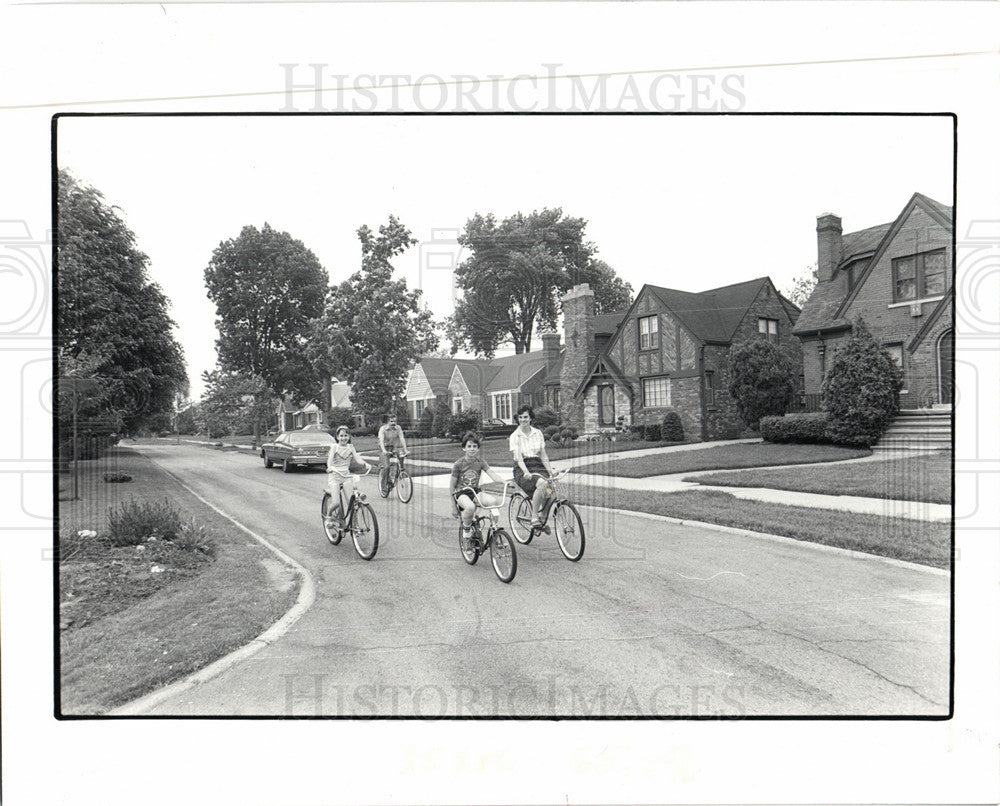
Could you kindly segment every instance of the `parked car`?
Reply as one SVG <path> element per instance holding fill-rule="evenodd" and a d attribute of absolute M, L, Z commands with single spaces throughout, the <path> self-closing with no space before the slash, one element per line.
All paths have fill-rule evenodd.
<path fill-rule="evenodd" d="M 263 459 L 265 467 L 269 468 L 276 464 L 280 464 L 284 472 L 289 472 L 297 465 L 325 465 L 329 449 L 335 442 L 334 438 L 325 431 L 313 429 L 286 432 L 279 434 L 273 441 L 265 443 L 261 446 L 260 454 Z"/>
<path fill-rule="evenodd" d="M 511 435 L 518 425 L 509 423 L 497 418 L 489 418 L 482 421 L 481 427 L 476 430 L 481 434 L 483 438 L 494 437 L 505 437 Z M 457 430 L 449 430 L 447 436 L 454 440 L 460 440 L 464 434 L 464 428 L 460 434 Z"/>

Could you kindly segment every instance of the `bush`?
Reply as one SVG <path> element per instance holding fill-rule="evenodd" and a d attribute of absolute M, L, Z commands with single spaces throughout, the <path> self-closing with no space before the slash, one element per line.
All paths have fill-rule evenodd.
<path fill-rule="evenodd" d="M 549 425 L 542 429 L 543 435 L 547 442 L 552 439 L 555 435 L 560 433 L 560 427 L 557 425 Z"/>
<path fill-rule="evenodd" d="M 119 472 L 112 473 L 103 473 L 103 480 L 107 483 L 126 483 L 132 481 L 132 477 L 127 474 Z"/>
<path fill-rule="evenodd" d="M 645 440 L 650 441 L 660 441 L 661 437 L 661 427 L 659 423 L 645 424 L 644 433 Z"/>
<path fill-rule="evenodd" d="M 729 362 L 731 380 L 729 390 L 736 403 L 739 415 L 750 428 L 756 430 L 761 417 L 771 415 L 783 415 L 793 399 L 794 389 L 792 368 L 787 358 L 773 344 L 762 338 L 752 338 L 734 348 L 730 355 Z"/>
<path fill-rule="evenodd" d="M 418 428 L 420 436 L 429 438 L 432 434 L 432 430 L 434 417 L 434 410 L 432 406 L 428 406 L 422 411 L 420 418 Z"/>
<path fill-rule="evenodd" d="M 480 432 L 482 427 L 482 413 L 477 409 L 468 409 L 457 413 L 451 416 L 451 421 L 448 430 L 448 435 L 460 440 L 467 431 Z"/>
<path fill-rule="evenodd" d="M 899 410 L 899 394 L 902 384 L 901 372 L 892 357 L 876 343 L 861 318 L 853 323 L 852 336 L 843 349 L 838 351 L 822 387 L 823 404 L 830 416 L 829 434 L 837 444 L 867 447 L 876 442 Z"/>
<path fill-rule="evenodd" d="M 667 441 L 682 442 L 684 439 L 683 425 L 679 413 L 674 410 L 670 410 L 665 414 L 661 429 L 661 439 Z"/>
<path fill-rule="evenodd" d="M 578 429 L 572 426 L 565 426 L 560 428 L 559 432 L 564 442 L 565 441 L 570 441 L 575 440 L 578 436 Z"/>
<path fill-rule="evenodd" d="M 349 407 L 335 407 L 330 410 L 327 422 L 327 426 L 331 431 L 335 431 L 339 426 L 346 426 L 353 429 L 354 419 L 354 415 L 353 410 Z"/>
<path fill-rule="evenodd" d="M 825 444 L 833 442 L 829 430 L 829 415 L 825 412 L 817 412 L 765 417 L 761 419 L 759 424 L 761 437 L 767 442 L 782 443 Z"/>
<path fill-rule="evenodd" d="M 182 526 L 180 513 L 166 499 L 162 502 L 139 502 L 133 498 L 126 502 L 121 503 L 119 509 L 108 509 L 109 542 L 113 545 L 120 546 L 143 544 L 151 536 L 166 539 L 172 539 L 180 533 Z"/>
<path fill-rule="evenodd" d="M 452 420 L 452 415 L 448 407 L 444 404 L 438 403 L 434 407 L 431 431 L 431 437 L 444 437 L 449 430 Z"/>
<path fill-rule="evenodd" d="M 551 407 L 545 406 L 534 408 L 534 418 L 532 422 L 533 426 L 544 431 L 545 427 L 556 426 L 560 425 L 560 413 Z"/>

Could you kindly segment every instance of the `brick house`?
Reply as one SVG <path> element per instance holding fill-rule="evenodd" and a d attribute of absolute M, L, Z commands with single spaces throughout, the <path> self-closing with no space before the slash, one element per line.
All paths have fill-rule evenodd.
<path fill-rule="evenodd" d="M 796 376 L 802 376 L 801 344 L 791 334 L 800 310 L 778 292 L 768 276 L 696 293 L 645 284 L 608 339 L 586 355 L 574 351 L 564 359 L 562 382 L 573 397 L 567 408 L 570 418 L 590 431 L 613 427 L 618 417 L 631 424 L 660 423 L 671 407 L 680 414 L 686 438 L 705 440 L 734 438 L 746 428 L 729 393 L 729 356 L 733 347 L 751 338 L 768 338 L 789 358 Z M 587 289 L 575 289 L 563 300 L 566 333 L 587 333 L 593 310 L 593 294 Z"/>
<path fill-rule="evenodd" d="M 463 359 L 420 358 L 408 378 L 405 394 L 408 416 L 416 423 L 426 407 L 436 401 L 448 406 L 453 413 L 474 408 L 480 410 L 485 418 L 495 418 L 514 424 L 517 409 L 524 404 L 561 408 L 566 398 L 564 380 L 567 352 L 559 333 L 546 333 L 541 336 L 543 350 L 485 360 Z M 590 316 L 586 326 L 586 333 L 575 331 L 566 340 L 575 346 L 569 350 L 569 364 L 577 373 L 573 388 L 586 370 L 586 361 L 578 356 L 594 354 L 595 348 L 607 342 L 625 312 Z"/>
<path fill-rule="evenodd" d="M 860 231 L 844 234 L 840 217 L 827 213 L 817 217 L 818 265 L 816 286 L 805 305 L 793 331 L 802 342 L 805 393 L 817 396 L 836 352 L 850 337 L 854 319 L 861 317 L 874 337 L 894 358 L 903 370 L 904 385 L 899 401 L 902 409 L 951 404 L 953 391 L 953 209 L 916 192 L 893 221 Z"/>

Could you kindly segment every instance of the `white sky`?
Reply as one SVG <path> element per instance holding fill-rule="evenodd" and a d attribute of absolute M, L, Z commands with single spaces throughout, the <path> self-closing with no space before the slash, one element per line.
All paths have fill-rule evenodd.
<path fill-rule="evenodd" d="M 522 116 L 410 116 L 61 118 L 59 125 L 58 163 L 101 191 L 122 213 L 151 262 L 150 274 L 170 298 L 195 397 L 201 393 L 201 372 L 215 367 L 214 305 L 206 298 L 203 274 L 214 248 L 249 224 L 286 230 L 313 250 L 336 284 L 360 267 L 360 250 L 355 231 L 362 223 L 376 228 L 394 213 L 421 242 L 396 261 L 398 271 L 440 317 L 452 311 L 452 264 L 462 256 L 450 240 L 472 214 L 492 212 L 499 217 L 549 206 L 588 220 L 587 235 L 604 259 L 637 290 L 645 282 L 696 291 L 768 274 L 781 289 L 815 260 L 815 216 L 828 210 L 842 216 L 846 232 L 893 220 L 914 190 L 952 204 L 952 120 L 940 117 Z"/>

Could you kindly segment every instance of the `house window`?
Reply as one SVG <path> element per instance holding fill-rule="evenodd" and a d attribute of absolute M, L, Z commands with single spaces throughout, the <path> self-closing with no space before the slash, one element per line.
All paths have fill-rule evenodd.
<path fill-rule="evenodd" d="M 892 263 L 893 283 L 893 302 L 903 302 L 944 295 L 947 279 L 944 250 L 925 253 L 894 259 Z"/>
<path fill-rule="evenodd" d="M 415 400 L 414 403 L 414 419 L 419 420 L 426 406 L 426 400 Z"/>
<path fill-rule="evenodd" d="M 893 343 L 884 345 L 884 349 L 890 356 L 896 364 L 902 374 L 903 383 L 903 387 L 900 391 L 905 393 L 907 385 L 906 382 L 905 368 L 903 358 L 903 347 L 902 343 Z"/>
<path fill-rule="evenodd" d="M 714 407 L 715 403 L 715 384 L 714 371 L 710 370 L 706 370 L 705 375 L 705 399 L 707 407 Z"/>
<path fill-rule="evenodd" d="M 457 397 L 452 400 L 453 406 L 453 413 L 457 414 L 462 412 L 464 407 L 463 404 L 463 400 L 461 397 Z"/>
<path fill-rule="evenodd" d="M 825 377 L 826 371 L 826 350 L 825 345 L 821 344 L 818 347 L 818 354 L 820 374 L 821 381 Z"/>
<path fill-rule="evenodd" d="M 552 395 L 552 402 L 554 409 L 558 410 L 560 406 L 560 391 L 558 388 L 553 390 Z"/>
<path fill-rule="evenodd" d="M 758 332 L 762 335 L 770 342 L 774 344 L 778 343 L 778 319 L 758 318 Z"/>
<path fill-rule="evenodd" d="M 600 427 L 608 427 L 615 425 L 615 412 L 614 389 L 612 385 L 598 386 L 598 418 Z"/>
<path fill-rule="evenodd" d="M 659 346 L 658 329 L 658 316 L 653 315 L 644 317 L 638 318 L 639 336 L 639 350 L 653 349 Z"/>
<path fill-rule="evenodd" d="M 511 397 L 509 392 L 492 395 L 492 399 L 493 417 L 501 419 L 505 421 L 510 421 L 511 417 Z"/>
<path fill-rule="evenodd" d="M 642 394 L 644 407 L 665 407 L 671 405 L 671 379 L 668 377 L 659 377 L 657 378 L 648 378 L 642 380 Z"/>

